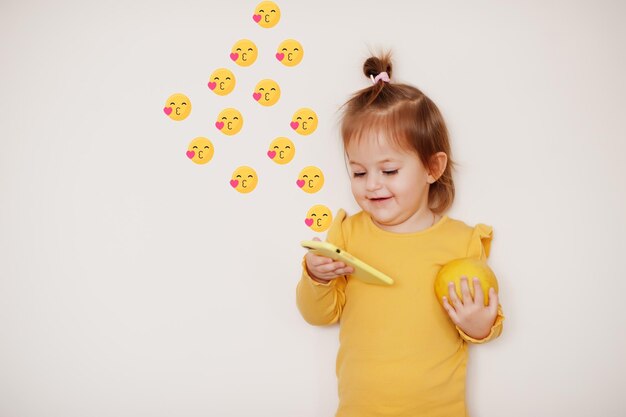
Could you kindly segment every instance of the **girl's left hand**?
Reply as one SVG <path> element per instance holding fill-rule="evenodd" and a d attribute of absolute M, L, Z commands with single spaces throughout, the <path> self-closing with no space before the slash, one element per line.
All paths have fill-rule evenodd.
<path fill-rule="evenodd" d="M 497 317 L 498 305 L 498 296 L 496 292 L 493 288 L 489 288 L 489 302 L 488 306 L 484 306 L 484 300 L 483 291 L 477 278 L 473 279 L 474 289 L 474 297 L 472 298 L 469 287 L 467 277 L 463 276 L 460 284 L 463 301 L 457 296 L 454 283 L 451 282 L 448 287 L 451 303 L 451 305 L 446 296 L 443 296 L 443 304 L 444 308 L 456 326 L 458 326 L 464 333 L 473 338 L 479 340 L 488 336 L 491 332 L 491 328 Z"/>

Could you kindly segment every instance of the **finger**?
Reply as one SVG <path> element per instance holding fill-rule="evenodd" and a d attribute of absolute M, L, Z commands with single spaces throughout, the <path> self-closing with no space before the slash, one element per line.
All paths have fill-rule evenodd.
<path fill-rule="evenodd" d="M 482 307 L 484 306 L 484 296 L 483 291 L 478 278 L 474 276 L 473 280 L 474 290 L 474 302 L 478 305 Z"/>
<path fill-rule="evenodd" d="M 308 254 L 307 255 L 307 259 L 310 264 L 315 267 L 319 266 L 333 262 L 334 261 L 330 258 L 314 254 L 315 253 L 310 253 Z"/>
<path fill-rule="evenodd" d="M 450 282 L 448 285 L 448 296 L 452 306 L 456 309 L 455 310 L 463 306 L 463 305 L 456 293 L 456 287 L 454 282 Z"/>
<path fill-rule="evenodd" d="M 473 301 L 469 287 L 468 280 L 467 276 L 462 276 L 460 281 L 461 293 L 464 305 L 472 302 Z"/>
<path fill-rule="evenodd" d="M 316 237 L 312 237 L 314 238 L 311 240 L 317 241 L 321 241 L 320 238 Z"/>
<path fill-rule="evenodd" d="M 318 267 L 319 272 L 328 273 L 333 272 L 338 269 L 346 267 L 344 266 L 346 265 L 341 262 L 334 262 L 326 264 L 325 264 Z"/>
<path fill-rule="evenodd" d="M 457 326 L 459 322 L 459 320 L 456 311 L 450 304 L 446 296 L 443 296 L 443 306 L 446 311 L 452 320 Z"/>
<path fill-rule="evenodd" d="M 489 303 L 488 308 L 493 317 L 497 315 L 497 313 L 499 302 L 499 298 L 497 293 L 493 287 L 492 286 L 489 290 Z"/>
<path fill-rule="evenodd" d="M 336 269 L 334 272 L 335 274 L 340 275 L 345 275 L 350 274 L 353 272 L 353 268 L 348 266 L 348 267 Z"/>

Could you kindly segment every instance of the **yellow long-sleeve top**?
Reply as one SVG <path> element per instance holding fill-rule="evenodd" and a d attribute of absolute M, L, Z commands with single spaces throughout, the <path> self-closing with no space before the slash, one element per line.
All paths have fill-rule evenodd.
<path fill-rule="evenodd" d="M 327 240 L 378 269 L 394 279 L 394 286 L 384 286 L 366 284 L 348 275 L 324 284 L 311 280 L 303 260 L 303 272 L 297 287 L 297 305 L 304 319 L 312 325 L 325 325 L 340 322 L 340 346 L 336 361 L 339 401 L 336 417 L 419 417 L 466 417 L 465 394 L 466 365 L 468 356 L 467 343 L 483 343 L 500 336 L 503 318 L 501 306 L 490 334 L 485 339 L 475 340 L 468 336 L 451 321 L 434 293 L 434 280 L 439 269 L 449 261 L 465 257 L 488 258 L 493 228 L 481 223 L 472 228 L 461 221 L 444 216 L 430 228 L 418 232 L 402 234 L 385 231 L 376 226 L 369 215 L 362 211 L 349 217 L 340 209 L 328 232 Z"/>

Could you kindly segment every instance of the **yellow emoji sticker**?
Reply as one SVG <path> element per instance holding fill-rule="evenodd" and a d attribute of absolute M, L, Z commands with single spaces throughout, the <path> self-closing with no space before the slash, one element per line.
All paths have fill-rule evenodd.
<path fill-rule="evenodd" d="M 214 154 L 214 149 L 213 145 L 210 140 L 204 137 L 197 137 L 191 141 L 188 147 L 186 154 L 189 159 L 194 163 L 202 165 L 208 163 L 213 158 Z"/>
<path fill-rule="evenodd" d="M 164 113 L 168 116 L 173 120 L 177 121 L 181 121 L 188 117 L 191 111 L 191 103 L 189 99 L 185 94 L 177 93 L 170 96 L 167 100 L 164 109 Z"/>
<path fill-rule="evenodd" d="M 233 173 L 230 181 L 230 185 L 236 190 L 241 193 L 249 193 L 253 191 L 256 187 L 258 183 L 258 177 L 254 169 L 250 167 L 246 166 L 239 166 Z"/>
<path fill-rule="evenodd" d="M 292 160 L 295 155 L 295 146 L 292 141 L 287 138 L 283 137 L 279 137 L 274 139 L 270 145 L 269 149 L 267 153 L 268 157 L 274 162 L 278 164 L 283 165 L 288 163 Z"/>
<path fill-rule="evenodd" d="M 279 6 L 278 8 L 277 4 L 271 1 L 263 1 L 256 6 L 255 11 L 253 15 L 253 20 L 260 26 L 264 28 L 270 28 L 275 26 L 279 21 L 281 16 Z"/>
<path fill-rule="evenodd" d="M 305 219 L 305 224 L 309 227 L 314 231 L 319 232 L 323 232 L 328 229 L 332 222 L 332 214 L 329 208 L 323 205 L 315 205 L 309 209 Z"/>
<path fill-rule="evenodd" d="M 283 65 L 290 67 L 296 66 L 302 61 L 304 53 L 302 46 L 297 40 L 291 39 L 287 39 L 280 44 L 277 50 L 276 57 Z"/>
<path fill-rule="evenodd" d="M 260 104 L 264 106 L 271 106 L 277 103 L 280 97 L 281 92 L 278 84 L 274 81 L 270 79 L 264 79 L 257 84 L 254 91 L 253 96 L 254 100 Z"/>
<path fill-rule="evenodd" d="M 246 67 L 252 65 L 256 61 L 258 54 L 258 50 L 255 44 L 251 41 L 247 39 L 244 39 L 237 41 L 231 50 L 230 58 L 237 64 L 241 66 Z"/>
<path fill-rule="evenodd" d="M 232 108 L 227 108 L 221 111 L 215 124 L 216 128 L 225 134 L 231 136 L 236 134 L 242 129 L 243 123 L 243 117 L 241 113 L 236 109 Z"/>
<path fill-rule="evenodd" d="M 315 131 L 317 127 L 318 123 L 318 118 L 316 113 L 312 110 L 308 108 L 301 108 L 295 112 L 292 118 L 290 125 L 293 130 L 302 135 L 309 135 Z"/>
<path fill-rule="evenodd" d="M 229 70 L 225 68 L 219 68 L 212 73 L 209 79 L 208 86 L 211 91 L 220 96 L 224 96 L 232 92 L 235 87 L 236 81 L 234 74 Z"/>
<path fill-rule="evenodd" d="M 318 168 L 314 166 L 308 166 L 301 171 L 299 175 L 296 183 L 299 188 L 308 193 L 315 193 L 319 191 L 323 186 L 324 182 L 324 177 L 322 171 Z"/>

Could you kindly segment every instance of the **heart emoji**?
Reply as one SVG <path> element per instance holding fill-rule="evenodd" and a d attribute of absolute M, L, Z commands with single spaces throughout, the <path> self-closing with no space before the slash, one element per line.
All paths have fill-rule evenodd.
<path fill-rule="evenodd" d="M 238 185 L 239 181 L 237 180 L 230 180 L 230 185 L 234 188 L 236 188 Z"/>
<path fill-rule="evenodd" d="M 195 152 L 193 151 L 187 151 L 186 154 L 189 159 L 191 159 L 195 156 Z"/>
<path fill-rule="evenodd" d="M 261 93 L 255 93 L 257 92 L 253 93 L 253 97 L 255 101 L 259 101 L 262 96 Z"/>
<path fill-rule="evenodd" d="M 169 116 L 172 112 L 172 108 L 170 107 L 166 107 L 163 109 L 165 114 Z"/>
<path fill-rule="evenodd" d="M 217 129 L 221 130 L 224 126 L 224 122 L 216 122 L 215 125 L 217 128 Z"/>
<path fill-rule="evenodd" d="M 297 185 L 300 189 L 301 188 L 305 185 L 305 181 L 303 180 L 297 180 Z"/>
<path fill-rule="evenodd" d="M 313 219 L 311 218 L 306 218 L 305 220 L 305 224 L 310 228 L 313 223 Z"/>
<path fill-rule="evenodd" d="M 267 154 L 270 159 L 274 159 L 276 155 L 276 151 L 268 151 Z"/>
<path fill-rule="evenodd" d="M 208 86 L 210 90 L 214 90 L 216 87 L 216 82 L 210 82 L 209 81 Z"/>
<path fill-rule="evenodd" d="M 284 53 L 276 53 L 276 58 L 280 61 L 282 61 L 284 58 Z"/>
<path fill-rule="evenodd" d="M 237 53 L 231 53 L 230 56 L 231 60 L 236 61 L 237 61 L 237 60 L 239 56 L 239 54 Z"/>
<path fill-rule="evenodd" d="M 299 122 L 291 122 L 290 125 L 293 130 L 296 130 L 298 128 L 299 124 Z"/>
<path fill-rule="evenodd" d="M 253 16 L 253 20 L 257 23 L 259 23 L 261 19 L 261 15 L 255 14 Z"/>

